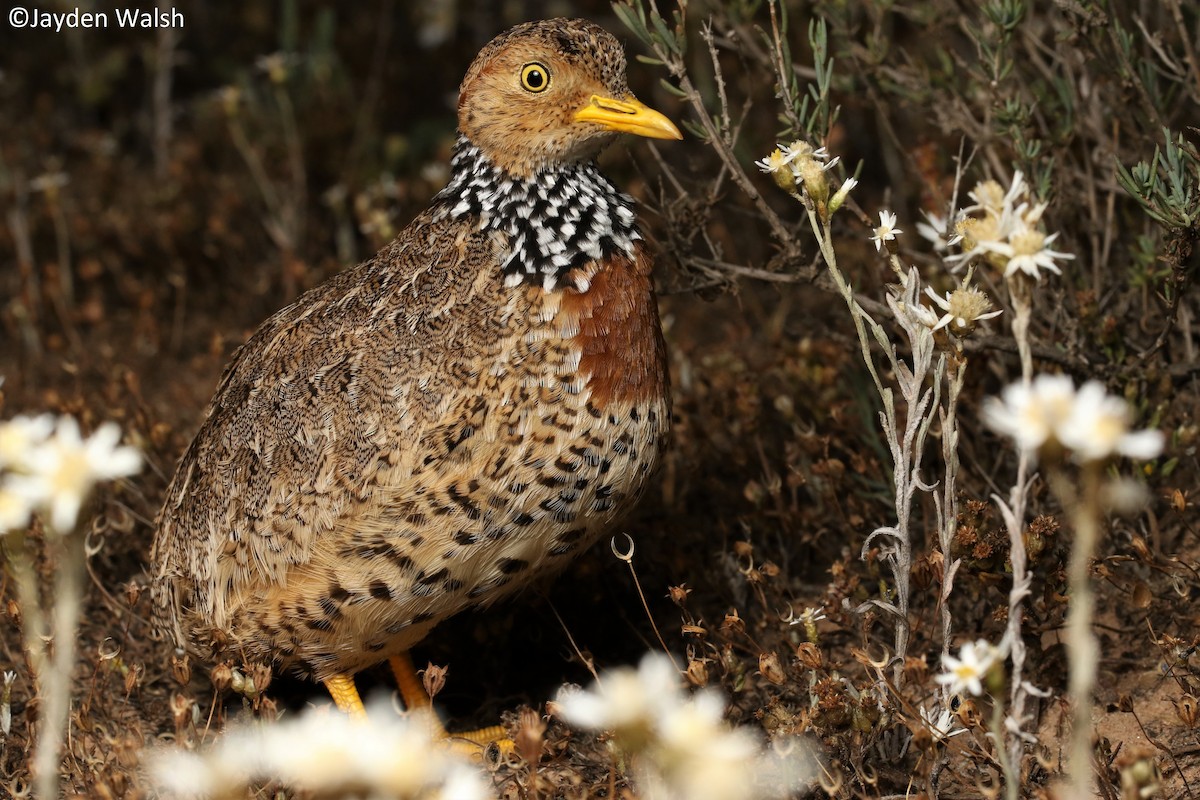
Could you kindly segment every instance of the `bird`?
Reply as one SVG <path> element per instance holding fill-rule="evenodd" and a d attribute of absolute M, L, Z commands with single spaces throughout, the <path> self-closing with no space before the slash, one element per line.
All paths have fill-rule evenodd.
<path fill-rule="evenodd" d="M 176 648 L 211 664 L 258 665 L 325 684 L 338 708 L 353 715 L 365 713 L 353 675 L 390 661 L 407 705 L 425 704 L 408 652 L 440 622 L 464 610 L 488 606 L 557 571 L 618 523 L 642 495 L 667 447 L 671 418 L 667 357 L 652 279 L 653 255 L 636 222 L 634 203 L 597 170 L 597 154 L 622 133 L 657 139 L 683 139 L 669 118 L 639 101 L 628 88 L 625 53 L 615 36 L 590 21 L 562 18 L 517 24 L 480 49 L 459 87 L 456 136 L 447 184 L 418 216 L 372 258 L 327 279 L 269 318 L 230 358 L 199 431 L 180 460 L 157 519 L 149 572 L 157 628 Z"/>

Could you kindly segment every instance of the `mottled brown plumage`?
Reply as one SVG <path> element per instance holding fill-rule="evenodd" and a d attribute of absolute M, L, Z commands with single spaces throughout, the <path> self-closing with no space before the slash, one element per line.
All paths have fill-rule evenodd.
<path fill-rule="evenodd" d="M 609 33 L 583 21 L 555 20 L 516 27 L 485 46 L 460 87 L 460 139 L 450 187 L 373 259 L 333 277 L 269 319 L 236 354 L 221 380 L 207 418 L 169 485 L 153 550 L 154 592 L 162 626 L 179 646 L 210 661 L 257 663 L 331 682 L 406 651 L 441 620 L 472 606 L 488 604 L 561 567 L 613 525 L 641 493 L 664 447 L 670 418 L 665 359 L 647 253 L 623 199 L 589 162 L 618 131 L 677 138 L 673 125 L 629 96 L 623 52 Z"/>

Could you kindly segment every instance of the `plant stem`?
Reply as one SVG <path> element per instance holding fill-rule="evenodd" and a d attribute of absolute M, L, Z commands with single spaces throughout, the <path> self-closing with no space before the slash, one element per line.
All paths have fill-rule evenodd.
<path fill-rule="evenodd" d="M 68 727 L 71 691 L 71 678 L 75 662 L 75 636 L 82 603 L 83 575 L 86 567 L 83 536 L 54 534 L 54 557 L 58 568 L 56 580 L 51 632 L 54 644 L 53 658 L 48 673 L 40 677 L 40 692 L 39 734 L 34 757 L 34 765 L 36 796 L 40 798 L 57 798 L 62 745 Z"/>
<path fill-rule="evenodd" d="M 1017 477 L 1010 493 L 1009 506 L 1011 512 L 1007 519 L 1012 577 L 1005 637 L 1009 644 L 1011 668 L 1009 707 L 1009 717 L 1016 722 L 1017 730 L 1004 732 L 1008 751 L 1006 760 L 1005 791 L 1007 800 L 1018 800 L 1020 787 L 1020 773 L 1025 744 L 1021 735 L 1024 723 L 1024 708 L 1027 693 L 1023 681 L 1023 671 L 1026 649 L 1022 635 L 1022 619 L 1023 601 L 1030 591 L 1030 580 L 1027 570 L 1027 554 L 1023 535 L 1030 478 L 1031 456 L 1023 450 L 1019 457 Z M 1008 283 L 1014 313 L 1012 327 L 1021 365 L 1023 384 L 1030 385 L 1033 375 L 1033 364 L 1029 333 L 1032 311 L 1032 283 L 1021 274 L 1017 274 Z"/>
<path fill-rule="evenodd" d="M 884 556 L 895 581 L 896 603 L 876 605 L 894 614 L 894 682 L 898 686 L 903 682 L 903 664 L 910 636 L 909 619 L 912 549 L 910 521 L 913 496 L 918 489 L 931 490 L 920 482 L 919 469 L 925 439 L 932 414 L 927 409 L 938 404 L 937 395 L 941 378 L 941 365 L 936 372 L 932 390 L 921 390 L 929 373 L 932 353 L 932 333 L 924 345 L 906 328 L 913 351 L 911 368 L 902 363 L 887 333 L 859 304 L 849 283 L 837 264 L 829 222 L 821 219 L 809 198 L 799 198 L 804 202 L 807 216 L 830 275 L 848 307 L 858 336 L 862 358 L 872 378 L 882 403 L 881 421 L 893 461 L 896 522 L 894 527 L 879 528 L 865 541 L 864 552 L 876 535 L 888 535 L 894 542 Z M 878 343 L 890 369 L 898 378 L 906 410 L 904 430 L 899 431 L 893 390 L 884 384 L 877 369 L 871 349 L 871 338 Z M 914 270 L 908 280 L 919 280 Z"/>
<path fill-rule="evenodd" d="M 946 405 L 941 414 L 942 440 L 942 451 L 944 467 L 942 504 L 943 518 L 939 531 L 939 543 L 943 556 L 941 589 L 939 601 L 942 627 L 942 654 L 944 660 L 949 654 L 952 637 L 952 616 L 949 606 L 949 600 L 959 562 L 949 560 L 958 521 L 957 476 L 959 468 L 957 414 L 958 400 L 965 381 L 966 360 L 961 353 L 954 353 L 948 358 L 947 393 Z M 950 708 L 948 688 L 943 698 L 943 708 Z"/>
<path fill-rule="evenodd" d="M 1099 506 L 1101 466 L 1089 462 L 1082 469 L 1082 496 L 1076 495 L 1066 477 L 1059 471 L 1054 485 L 1061 500 L 1071 507 L 1074 538 L 1068 569 L 1070 603 L 1067 621 L 1067 639 L 1069 663 L 1069 695 L 1072 712 L 1072 725 L 1068 771 L 1069 785 L 1068 797 L 1072 800 L 1084 800 L 1093 796 L 1091 753 L 1092 713 L 1092 695 L 1096 679 L 1099 652 L 1096 639 L 1091 629 L 1094 606 L 1090 577 L 1090 564 L 1100 533 Z"/>
<path fill-rule="evenodd" d="M 993 706 L 989 734 L 993 741 L 1002 773 L 1005 779 L 1005 793 L 1007 800 L 1012 800 L 1017 797 L 1016 789 L 1019 782 L 1012 779 L 1014 770 L 1010 760 L 1012 755 L 1005 747 L 1007 736 L 1004 723 L 1004 709 L 1002 700 L 996 698 Z"/>

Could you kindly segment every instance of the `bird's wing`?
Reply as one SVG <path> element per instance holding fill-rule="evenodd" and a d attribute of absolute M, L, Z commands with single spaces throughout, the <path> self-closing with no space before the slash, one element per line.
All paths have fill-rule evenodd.
<path fill-rule="evenodd" d="M 481 326 L 504 323 L 496 318 L 498 235 L 473 232 L 457 222 L 433 222 L 428 214 L 416 219 L 392 244 L 373 259 L 330 279 L 269 319 L 237 353 L 224 374 L 199 433 L 183 457 L 167 494 L 152 555 L 158 580 L 167 582 L 177 620 L 180 605 L 223 605 L 227 597 L 284 580 L 289 567 L 308 561 L 316 540 L 346 523 L 357 511 L 383 470 L 393 482 L 425 435 L 443 423 L 461 379 L 449 366 L 474 344 L 488 338 Z M 220 618 L 221 607 L 207 609 Z"/>

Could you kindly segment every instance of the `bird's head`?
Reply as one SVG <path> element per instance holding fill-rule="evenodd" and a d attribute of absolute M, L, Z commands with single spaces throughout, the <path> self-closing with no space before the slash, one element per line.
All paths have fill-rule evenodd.
<path fill-rule="evenodd" d="M 625 53 L 617 40 L 601 27 L 584 20 L 557 19 L 521 24 L 496 37 L 481 50 L 462 82 L 458 105 L 459 130 L 496 166 L 515 176 L 527 177 L 548 166 L 589 160 L 620 132 L 656 138 L 681 139 L 680 131 L 665 116 L 637 101 L 627 86 Z"/>

